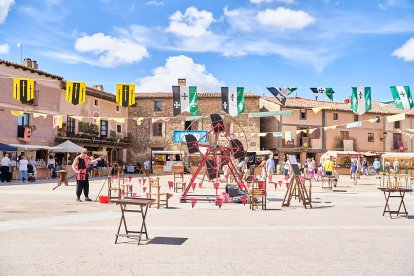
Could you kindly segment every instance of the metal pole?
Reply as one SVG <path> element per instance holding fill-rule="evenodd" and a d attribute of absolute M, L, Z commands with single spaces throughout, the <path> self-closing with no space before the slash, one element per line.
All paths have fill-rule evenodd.
<path fill-rule="evenodd" d="M 21 66 L 23 64 L 22 53 L 22 47 L 23 49 L 22 44 L 20 44 L 21 54 Z"/>

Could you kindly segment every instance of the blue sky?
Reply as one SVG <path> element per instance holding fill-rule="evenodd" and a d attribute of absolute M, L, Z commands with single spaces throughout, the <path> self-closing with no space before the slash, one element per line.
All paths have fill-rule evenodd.
<path fill-rule="evenodd" d="M 29 57 L 38 61 L 40 69 L 63 76 L 66 80 L 87 81 L 89 86 L 102 83 L 108 92 L 114 91 L 116 83 L 136 83 L 140 92 L 170 91 L 180 77 L 187 78 L 187 85 L 197 85 L 200 91 L 219 91 L 219 86 L 244 86 L 248 91 L 269 95 L 266 86 L 298 87 L 298 96 L 314 98 L 308 87 L 333 87 L 335 92 L 334 99 L 341 100 L 350 96 L 352 86 L 371 86 L 373 98 L 379 100 L 391 99 L 389 85 L 410 85 L 414 91 L 414 1 L 402 0 L 358 1 L 312 0 L 242 0 L 238 1 L 210 0 L 199 1 L 169 0 L 118 1 L 102 0 L 32 0 L 0 0 L 0 58 L 20 63 L 20 49 L 16 47 L 17 43 L 23 44 L 23 57 Z M 328 99 L 322 95 L 318 99 Z"/>

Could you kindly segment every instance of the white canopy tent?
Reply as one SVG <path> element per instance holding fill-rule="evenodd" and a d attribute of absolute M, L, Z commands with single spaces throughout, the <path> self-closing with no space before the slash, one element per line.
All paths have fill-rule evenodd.
<path fill-rule="evenodd" d="M 50 151 L 53 150 L 57 150 L 61 149 L 60 146 L 56 146 L 52 147 L 48 146 L 38 145 L 20 144 L 8 144 L 11 146 L 18 148 L 19 151 L 36 150 L 41 149 L 45 149 Z"/>
<path fill-rule="evenodd" d="M 68 140 L 54 147 L 57 149 L 53 149 L 52 152 L 65 153 L 80 153 L 84 148 Z"/>
<path fill-rule="evenodd" d="M 351 158 L 362 157 L 362 154 L 358 152 L 352 151 L 328 151 L 321 156 L 321 160 L 326 160 L 330 158 L 331 157 L 337 158 L 338 157 L 349 157 Z"/>

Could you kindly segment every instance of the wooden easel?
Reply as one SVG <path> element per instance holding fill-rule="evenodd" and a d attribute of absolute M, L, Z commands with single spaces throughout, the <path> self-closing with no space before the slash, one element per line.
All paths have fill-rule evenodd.
<path fill-rule="evenodd" d="M 299 202 L 302 202 L 306 210 L 308 205 L 312 209 L 311 198 L 305 188 L 304 183 L 301 183 L 299 176 L 295 175 L 294 174 L 290 182 L 289 187 L 287 190 L 283 200 L 282 207 L 289 206 L 292 198 L 294 195 L 294 197 L 299 199 Z"/>

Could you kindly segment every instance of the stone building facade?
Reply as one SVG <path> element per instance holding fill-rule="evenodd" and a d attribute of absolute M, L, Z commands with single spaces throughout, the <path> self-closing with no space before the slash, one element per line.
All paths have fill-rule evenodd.
<path fill-rule="evenodd" d="M 191 130 L 211 130 L 211 121 L 209 117 L 198 119 L 193 121 L 188 118 L 191 114 L 187 113 L 173 118 L 173 106 L 172 93 L 161 93 L 136 93 L 136 105 L 129 108 L 129 118 L 142 118 L 138 124 L 136 120 L 129 120 L 129 124 L 128 128 L 131 136 L 131 146 L 128 152 L 128 160 L 140 162 L 151 159 L 151 152 L 155 150 L 179 150 L 186 151 L 186 147 L 181 144 L 174 144 L 173 137 L 174 130 L 184 130 L 190 126 Z M 245 93 L 245 113 L 239 115 L 233 119 L 221 111 L 221 93 L 198 93 L 198 98 L 199 116 L 208 115 L 214 113 L 220 114 L 224 116 L 224 121 L 228 134 L 232 134 L 242 142 L 245 148 L 249 151 L 258 151 L 260 148 L 260 140 L 258 134 L 260 131 L 260 122 L 259 118 L 248 118 L 248 112 L 259 112 L 260 104 L 258 95 L 251 93 Z"/>

